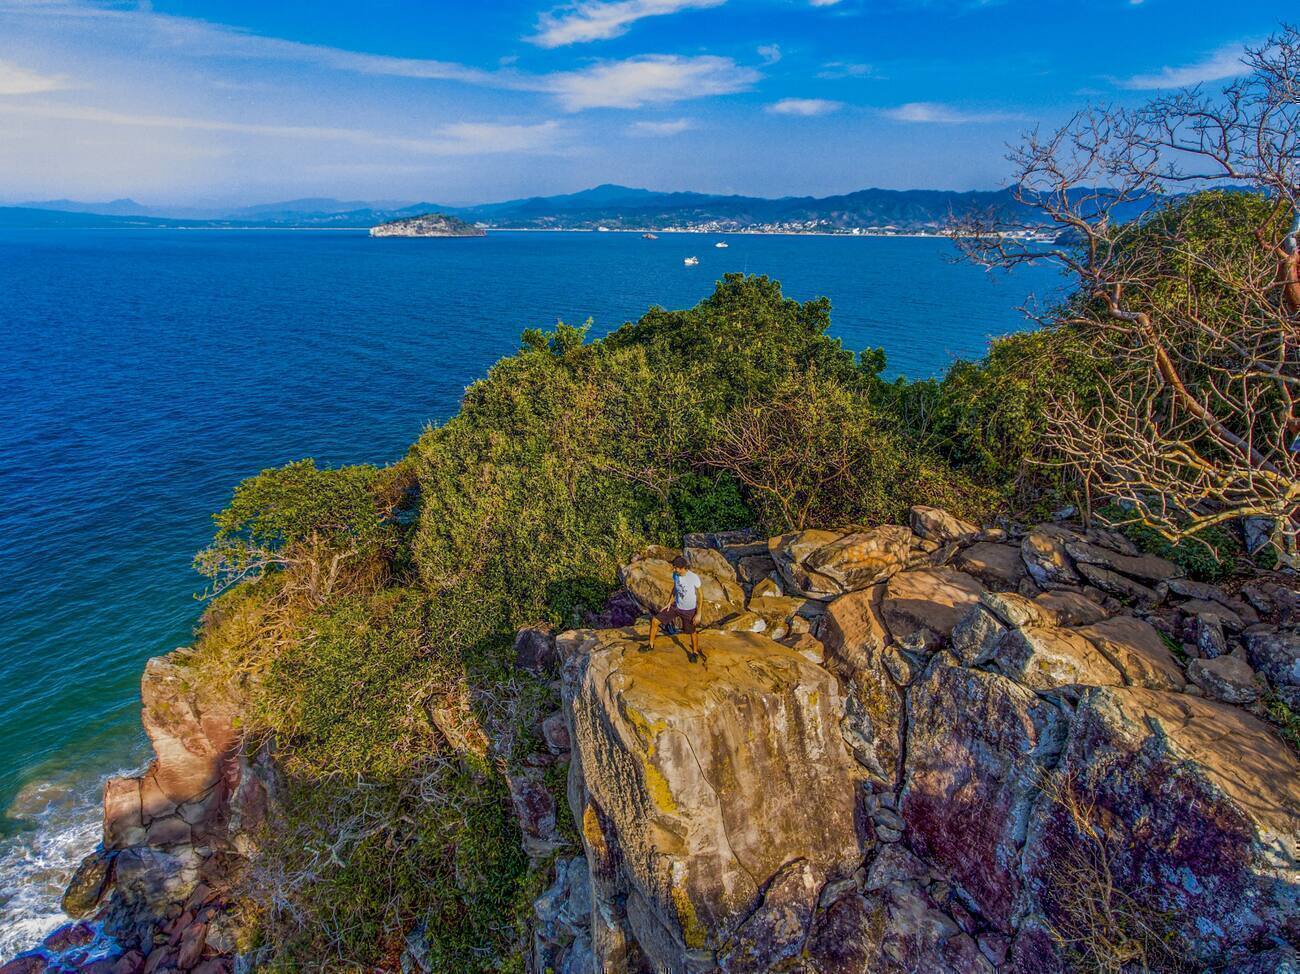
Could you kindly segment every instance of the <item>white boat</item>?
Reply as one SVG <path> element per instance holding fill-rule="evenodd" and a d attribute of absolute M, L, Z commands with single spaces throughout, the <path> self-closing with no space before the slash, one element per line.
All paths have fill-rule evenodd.
<path fill-rule="evenodd" d="M 723 249 L 728 248 L 729 244 L 724 241 L 720 241 L 715 244 L 715 248 Z"/>
<path fill-rule="evenodd" d="M 695 266 L 699 264 L 699 258 L 695 256 L 691 256 L 684 259 L 684 266 Z"/>

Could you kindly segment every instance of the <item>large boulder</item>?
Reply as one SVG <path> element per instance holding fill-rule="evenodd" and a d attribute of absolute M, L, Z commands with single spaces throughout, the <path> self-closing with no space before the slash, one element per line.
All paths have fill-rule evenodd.
<path fill-rule="evenodd" d="M 910 508 L 910 525 L 913 532 L 923 539 L 944 544 L 953 542 L 962 543 L 972 541 L 979 537 L 981 531 L 978 526 L 960 519 L 939 508 L 917 505 Z"/>
<path fill-rule="evenodd" d="M 910 847 L 960 887 L 988 920 L 1003 931 L 1011 931 L 1020 891 L 1019 860 L 1042 769 L 1060 752 L 1065 723 L 1057 706 L 1001 675 L 950 665 L 940 656 L 925 679 L 911 689 L 908 700 L 907 758 L 901 808 Z"/>
<path fill-rule="evenodd" d="M 847 592 L 865 588 L 892 575 L 904 566 L 910 553 L 912 534 L 907 528 L 895 525 L 885 525 L 848 534 L 816 530 L 809 530 L 780 536 L 769 541 L 770 554 L 788 588 L 810 598 L 829 599 Z"/>
<path fill-rule="evenodd" d="M 676 554 L 669 549 L 653 548 L 621 569 L 620 575 L 624 585 L 644 610 L 650 614 L 660 611 L 673 601 L 672 558 Z M 705 567 L 705 563 L 712 564 L 708 559 L 700 559 L 700 564 L 693 569 L 701 579 L 697 624 L 701 626 L 711 626 L 728 617 L 745 610 L 744 590 L 736 580 L 734 571 L 722 572 L 715 567 Z M 710 552 L 714 557 L 721 558 L 717 552 Z"/>
<path fill-rule="evenodd" d="M 238 714 L 233 705 L 196 685 L 193 671 L 173 654 L 148 660 L 142 680 L 142 722 L 155 754 L 150 776 L 156 785 L 162 799 L 177 804 L 192 801 L 219 785 L 223 779 L 227 763 L 237 751 L 241 739 L 236 728 Z"/>
<path fill-rule="evenodd" d="M 1079 576 L 1066 549 L 1066 543 L 1081 541 L 1078 536 L 1064 528 L 1051 524 L 1040 524 L 1034 528 L 1022 539 L 1021 553 L 1029 575 L 1038 585 L 1049 588 L 1059 585 L 1072 585 L 1079 583 Z"/>
<path fill-rule="evenodd" d="M 887 653 L 889 637 L 880 614 L 884 585 L 878 585 L 842 596 L 829 603 L 819 629 L 825 653 L 825 666 L 840 679 L 846 698 L 846 713 L 843 728 L 845 740 L 854 756 L 876 779 L 892 786 L 896 781 L 902 749 L 903 725 L 903 696 L 889 671 Z"/>
<path fill-rule="evenodd" d="M 1300 634 L 1277 631 L 1263 631 L 1246 635 L 1246 644 L 1249 661 L 1254 668 L 1265 675 L 1271 683 L 1278 687 L 1300 686 Z"/>
<path fill-rule="evenodd" d="M 999 671 L 1033 690 L 1045 691 L 1068 686 L 1124 685 L 1123 673 L 1085 636 L 1076 630 L 1065 628 L 1028 626 L 1008 633 L 997 646 L 995 658 Z"/>
<path fill-rule="evenodd" d="M 1163 690 L 1183 690 L 1186 684 L 1182 669 L 1158 631 L 1149 622 L 1127 615 L 1117 616 L 1074 630 L 1091 641 L 1122 674 L 1125 684 Z"/>
<path fill-rule="evenodd" d="M 642 628 L 581 634 L 561 639 L 564 702 L 572 724 L 570 801 L 581 828 L 593 879 L 593 945 L 598 969 L 616 974 L 644 961 L 659 971 L 705 970 L 777 888 L 782 901 L 770 903 L 764 923 L 780 926 L 810 909 L 827 878 L 853 872 L 860 856 L 853 797 L 861 775 L 844 748 L 839 728 L 843 705 L 835 676 L 761 634 L 705 631 L 699 639 L 707 662 L 692 664 L 669 640 L 650 652 Z M 792 879 L 786 868 L 801 860 L 810 871 Z"/>
<path fill-rule="evenodd" d="M 1177 954 L 1200 965 L 1230 963 L 1277 938 L 1294 942 L 1300 935 L 1300 866 L 1295 855 L 1300 837 L 1300 761 L 1267 725 L 1235 707 L 1186 695 L 1135 688 L 1101 687 L 1083 693 L 1058 769 L 1033 816 L 1024 861 L 1037 911 L 1057 930 L 1077 936 L 1106 911 L 1123 910 L 1131 926 L 1147 923 L 1157 938 L 1165 938 Z"/>
<path fill-rule="evenodd" d="M 886 625 L 895 639 L 902 640 L 926 629 L 941 639 L 946 638 L 970 608 L 978 603 L 985 587 L 970 575 L 951 569 L 937 568 L 900 572 L 889 579 L 881 605 Z"/>
<path fill-rule="evenodd" d="M 886 846 L 872 864 L 862 892 L 850 888 L 834 899 L 815 920 L 805 951 L 809 966 L 798 970 L 816 974 L 866 974 L 870 972 L 923 972 L 927 974 L 993 974 L 995 968 L 981 953 L 977 943 L 945 909 L 932 893 L 940 887 L 923 862 L 899 846 Z"/>
<path fill-rule="evenodd" d="M 1181 570 L 1172 562 L 1151 554 L 1137 555 L 1124 554 L 1103 546 L 1082 541 L 1066 540 L 1065 545 L 1066 550 L 1076 563 L 1094 565 L 1152 584 L 1172 579 L 1181 574 Z"/>
<path fill-rule="evenodd" d="M 961 550 L 955 557 L 954 566 L 975 577 L 985 585 L 996 590 L 1015 591 L 1028 572 L 1019 548 L 1013 545 L 981 541 Z"/>

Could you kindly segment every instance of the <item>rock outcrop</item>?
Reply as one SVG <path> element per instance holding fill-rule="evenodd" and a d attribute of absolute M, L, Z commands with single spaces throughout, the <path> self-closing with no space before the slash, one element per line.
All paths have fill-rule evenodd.
<path fill-rule="evenodd" d="M 104 790 L 103 841 L 79 866 L 63 898 L 64 910 L 72 916 L 92 919 L 110 949 L 94 961 L 96 971 L 130 974 L 146 971 L 201 971 L 208 974 L 233 971 L 235 947 L 227 905 L 254 849 L 250 835 L 265 818 L 272 773 L 265 754 L 246 755 L 239 729 L 239 701 L 200 680 L 185 649 L 148 661 L 142 681 L 142 721 L 155 755 L 141 774 L 109 779 Z M 71 969 L 78 969 L 83 952 L 73 952 Z M 35 956 L 43 962 L 50 948 Z"/>
<path fill-rule="evenodd" d="M 799 532 L 770 540 L 764 552 L 693 537 L 711 555 L 690 560 L 726 594 L 702 638 L 706 663 L 689 663 L 683 647 L 667 637 L 650 651 L 644 626 L 566 633 L 558 640 L 572 753 L 568 796 L 585 854 L 562 860 L 542 900 L 534 971 L 786 972 L 856 974 L 872 971 L 978 972 L 1209 967 L 1280 972 L 1300 940 L 1300 761 L 1270 725 L 1242 708 L 1297 686 L 1295 616 L 1285 586 L 1255 585 L 1255 600 L 1182 577 L 1170 562 L 1141 553 L 1119 534 L 1061 524 L 984 531 L 933 509 L 918 509 L 907 527 Z M 630 586 L 646 587 L 637 562 L 624 573 Z M 567 903 L 590 905 L 585 922 Z"/>
<path fill-rule="evenodd" d="M 862 858 L 854 817 L 857 772 L 838 731 L 843 708 L 834 676 L 760 633 L 705 632 L 700 641 L 706 662 L 688 664 L 683 649 L 667 637 L 650 653 L 644 628 L 573 634 L 563 642 L 563 691 L 576 753 L 570 768 L 570 799 L 590 865 L 594 926 L 590 937 L 598 971 L 636 970 L 639 957 L 658 971 L 713 970 L 718 956 L 727 970 L 755 969 L 759 953 L 798 949 L 826 881 L 850 875 Z"/>

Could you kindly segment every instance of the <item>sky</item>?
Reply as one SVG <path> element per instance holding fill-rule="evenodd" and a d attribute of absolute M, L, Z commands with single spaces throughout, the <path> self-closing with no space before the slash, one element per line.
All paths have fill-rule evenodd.
<path fill-rule="evenodd" d="M 588 0 L 556 5 L 548 0 L 369 0 L 365 4 L 338 0 L 0 0 L 0 201 L 134 199 L 150 205 L 238 205 L 306 197 L 460 204 L 568 192 L 607 182 L 663 190 L 819 196 L 868 188 L 988 189 L 1006 184 L 1006 147 L 1034 126 L 1053 126 L 1087 104 L 1137 104 L 1180 85 L 1220 82 L 1239 72 L 1241 50 L 1274 32 L 1291 4 L 1240 0 L 1229 7 L 1203 0 Z"/>

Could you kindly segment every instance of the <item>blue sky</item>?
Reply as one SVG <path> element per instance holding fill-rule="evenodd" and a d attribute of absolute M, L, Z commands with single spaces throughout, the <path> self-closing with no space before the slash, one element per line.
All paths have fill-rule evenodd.
<path fill-rule="evenodd" d="M 991 188 L 1006 182 L 1005 146 L 1035 124 L 1052 125 L 1088 102 L 1137 103 L 1177 84 L 1219 81 L 1237 72 L 1242 45 L 1260 41 L 1275 29 L 1290 5 L 1246 0 L 1229 8 L 1203 0 L 589 0 L 557 5 L 544 0 L 337 2 L 333 0 L 161 0 L 129 4 L 90 0 L 0 0 L 0 200 L 133 198 L 154 204 L 260 202 L 303 196 L 461 203 L 576 190 L 599 183 L 765 195 L 824 195 L 866 187 Z"/>

